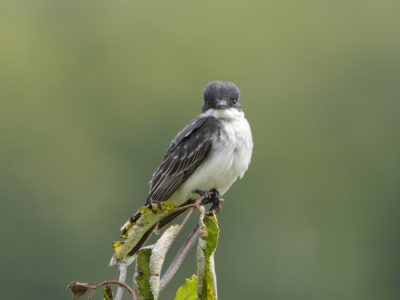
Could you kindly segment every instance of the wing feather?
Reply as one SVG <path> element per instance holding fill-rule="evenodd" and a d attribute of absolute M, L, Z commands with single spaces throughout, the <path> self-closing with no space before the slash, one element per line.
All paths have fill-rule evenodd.
<path fill-rule="evenodd" d="M 161 164 L 154 174 L 150 183 L 149 200 L 160 202 L 168 200 L 179 187 L 207 158 L 212 148 L 215 139 L 218 138 L 221 124 L 215 117 L 204 117 L 197 118 L 181 131 L 171 143 Z M 181 199 L 184 201 L 188 199 Z"/>

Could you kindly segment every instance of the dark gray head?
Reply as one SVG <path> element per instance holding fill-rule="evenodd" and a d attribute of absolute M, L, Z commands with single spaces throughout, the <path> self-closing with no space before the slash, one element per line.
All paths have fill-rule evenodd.
<path fill-rule="evenodd" d="M 217 81 L 213 81 L 208 83 L 204 90 L 204 103 L 202 111 L 204 112 L 210 108 L 217 109 L 221 109 L 236 108 L 241 111 L 240 98 L 240 92 L 238 88 L 235 84 L 230 82 Z"/>

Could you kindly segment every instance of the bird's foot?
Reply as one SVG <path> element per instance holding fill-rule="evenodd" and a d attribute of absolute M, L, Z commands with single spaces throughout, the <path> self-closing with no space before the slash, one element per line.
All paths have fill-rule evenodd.
<path fill-rule="evenodd" d="M 200 204 L 203 205 L 212 204 L 210 211 L 214 212 L 218 214 L 222 208 L 223 199 L 220 198 L 220 195 L 218 190 L 214 188 L 208 191 L 195 190 L 194 193 L 198 194 L 204 199 L 202 199 Z"/>
<path fill-rule="evenodd" d="M 215 201 L 214 201 L 211 207 L 210 211 L 215 212 L 213 213 L 218 214 L 221 210 L 222 209 L 222 205 L 224 201 L 222 198 L 219 198 Z"/>
<path fill-rule="evenodd" d="M 220 196 L 218 190 L 214 189 L 212 189 L 208 191 L 196 190 L 195 189 L 194 193 L 199 194 L 202 198 L 201 204 L 204 205 L 206 205 L 214 202 L 220 199 Z"/>
<path fill-rule="evenodd" d="M 146 204 L 145 202 L 145 206 L 152 210 L 153 213 L 155 213 L 155 210 L 152 209 L 155 208 L 159 210 L 161 209 L 162 203 L 163 202 L 155 200 L 147 199 Z"/>

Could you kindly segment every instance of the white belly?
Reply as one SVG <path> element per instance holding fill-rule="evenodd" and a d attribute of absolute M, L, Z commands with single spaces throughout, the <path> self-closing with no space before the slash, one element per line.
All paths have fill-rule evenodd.
<path fill-rule="evenodd" d="M 223 129 L 218 142 L 216 142 L 207 159 L 182 185 L 174 194 L 171 199 L 175 203 L 179 204 L 191 198 L 197 199 L 198 195 L 191 193 L 196 189 L 204 191 L 208 191 L 215 188 L 223 195 L 238 178 L 243 176 L 250 163 L 253 145 L 250 127 L 242 112 L 238 112 L 234 119 L 227 119 L 219 118 L 223 125 Z"/>

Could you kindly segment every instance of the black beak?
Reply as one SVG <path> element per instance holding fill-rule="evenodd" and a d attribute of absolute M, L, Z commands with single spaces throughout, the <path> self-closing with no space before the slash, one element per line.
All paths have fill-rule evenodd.
<path fill-rule="evenodd" d="M 228 102 L 224 99 L 217 99 L 217 101 L 216 108 L 219 109 L 224 109 L 229 108 Z"/>

